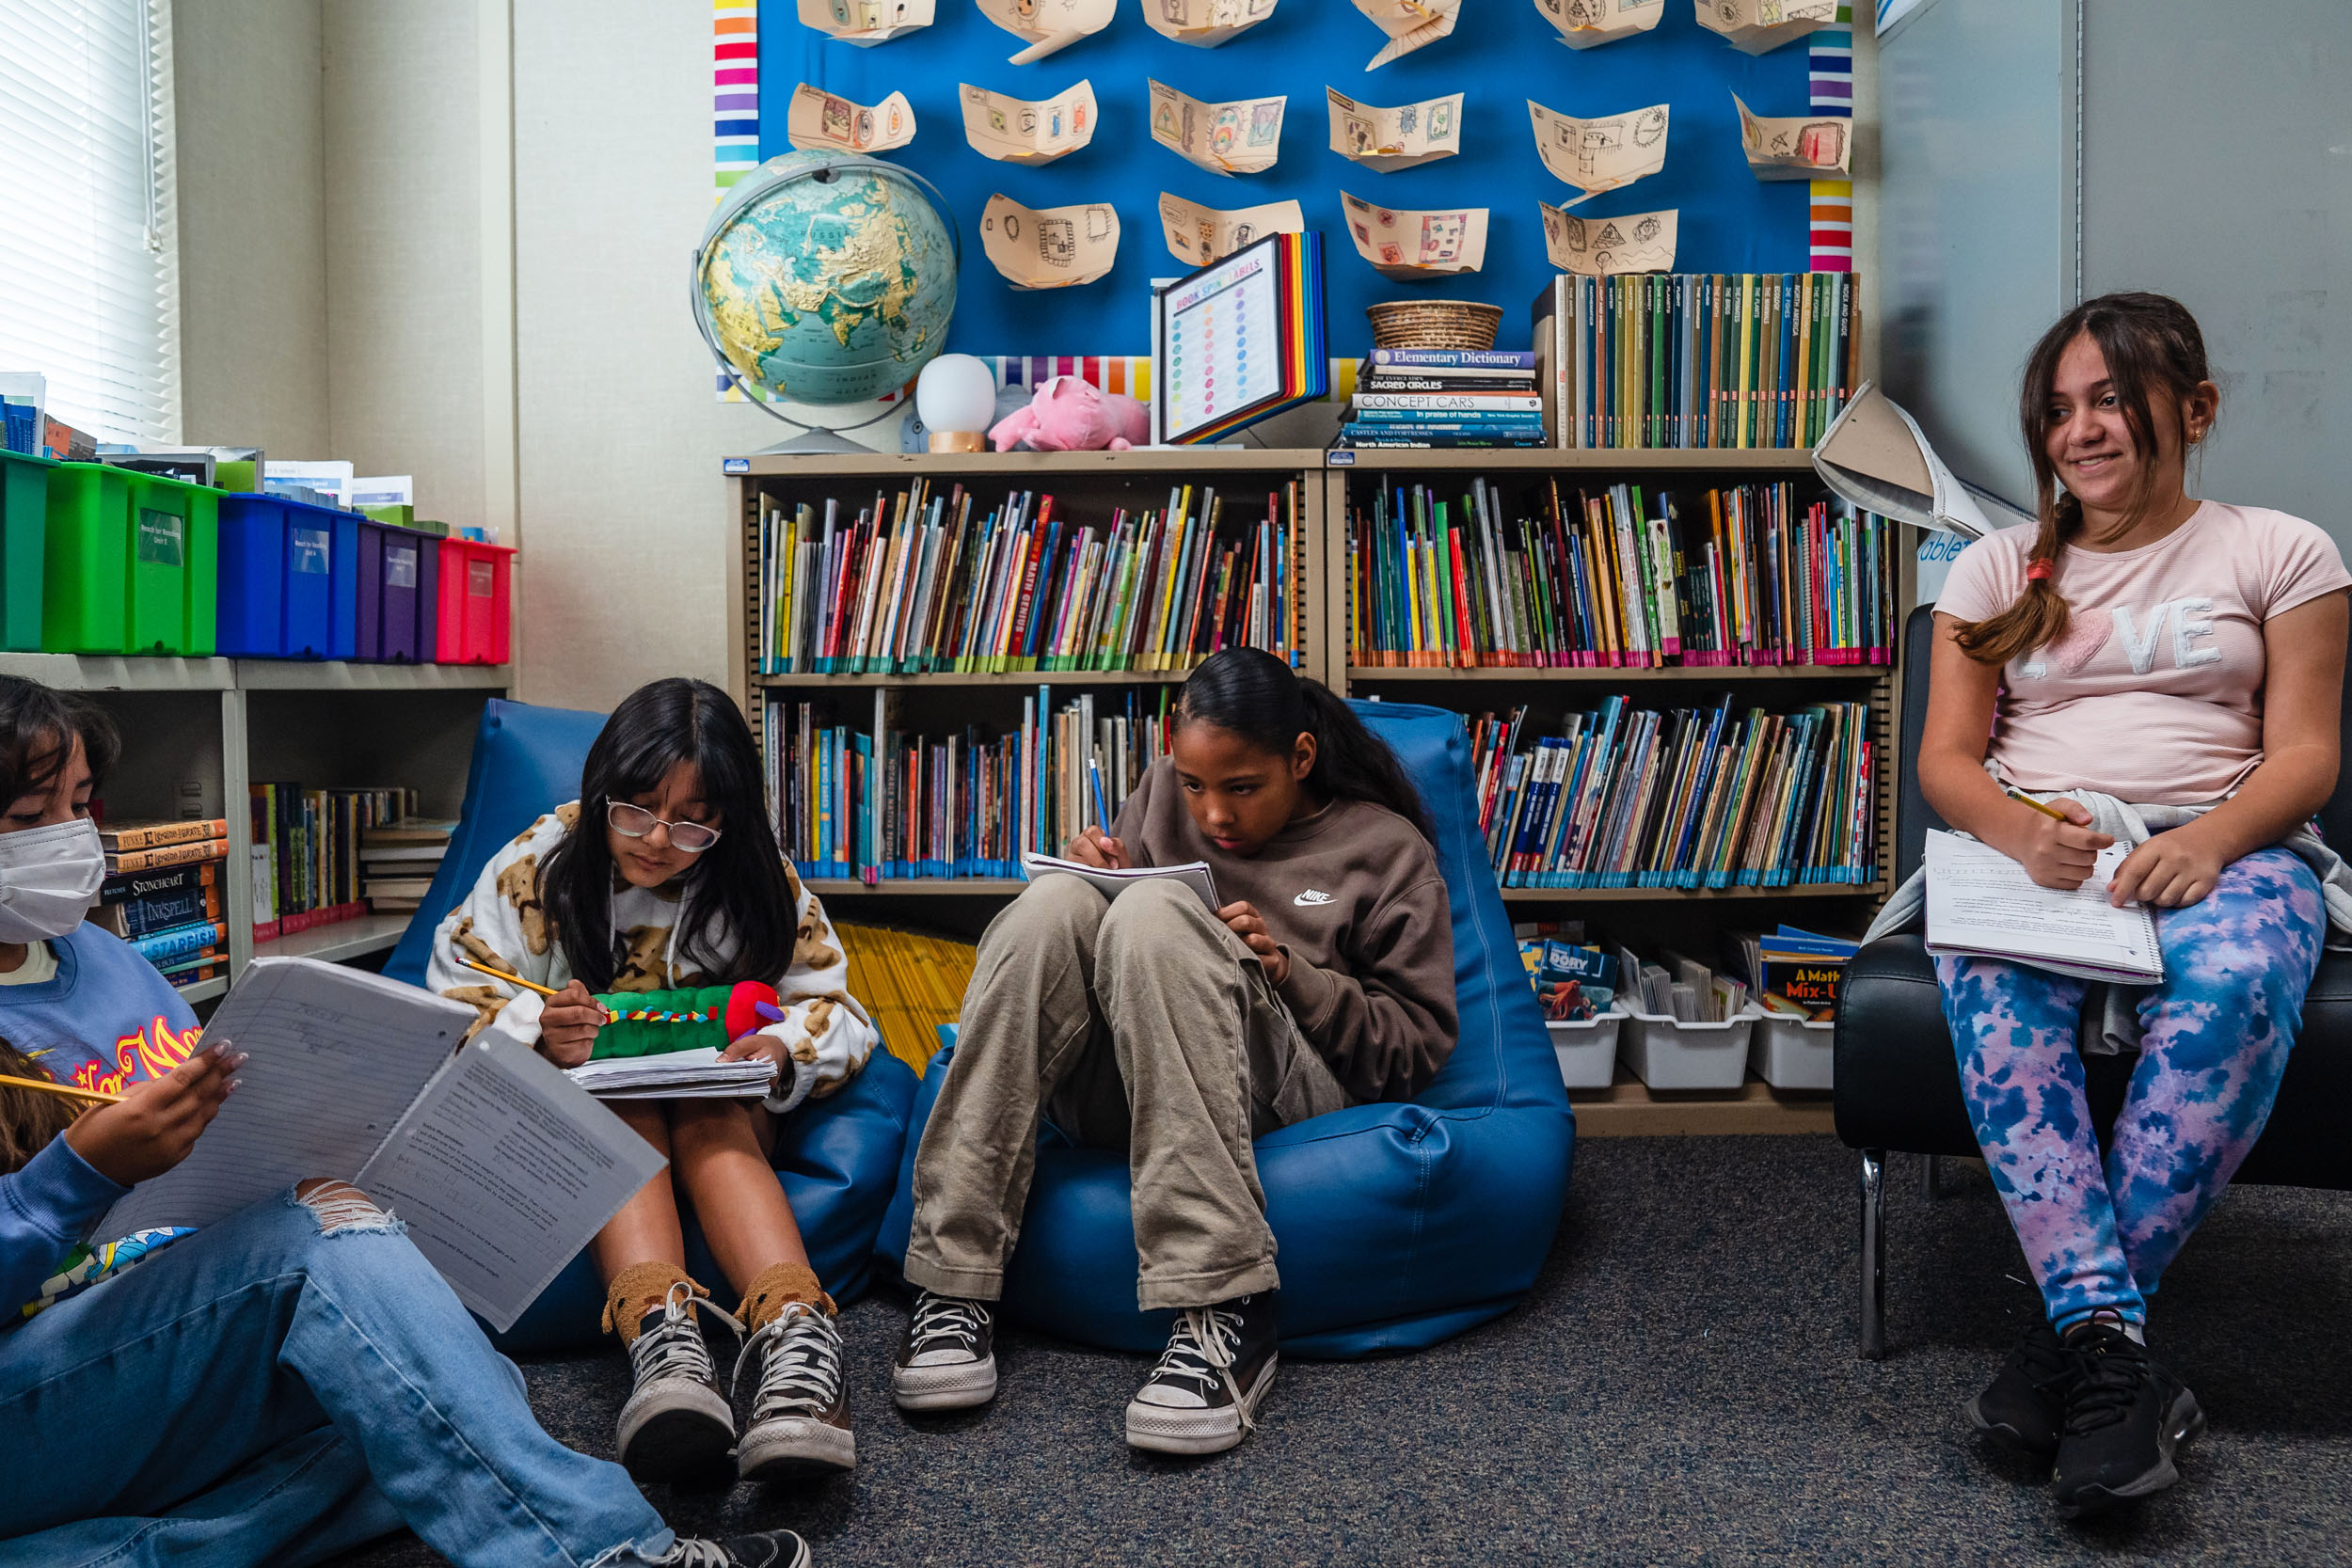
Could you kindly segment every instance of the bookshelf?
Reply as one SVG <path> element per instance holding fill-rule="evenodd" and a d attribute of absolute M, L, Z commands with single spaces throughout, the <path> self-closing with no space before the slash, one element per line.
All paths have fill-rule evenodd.
<path fill-rule="evenodd" d="M 461 805 L 472 738 L 485 702 L 510 689 L 509 666 L 416 666 L 246 659 L 0 654 L 0 672 L 89 695 L 107 709 L 123 734 L 123 754 L 103 794 L 110 815 L 118 818 L 178 816 L 183 781 L 193 784 L 203 814 L 230 822 L 230 855 L 222 869 L 229 974 L 182 990 L 193 1006 L 211 1003 L 258 957 L 306 957 L 342 962 L 381 960 L 409 923 L 407 913 L 373 914 L 254 944 L 247 784 L 257 779 L 299 778 L 323 784 L 400 783 L 418 787 L 425 813 L 454 818 Z"/>
<path fill-rule="evenodd" d="M 1297 481 L 1303 495 L 1301 672 L 1352 696 L 1431 704 L 1474 714 L 1525 704 L 1543 721 L 1613 691 L 1668 706 L 1727 691 L 1770 709 L 1825 701 L 1870 705 L 1872 875 L 1862 882 L 1709 890 L 1504 888 L 1502 895 L 1515 921 L 1588 915 L 1639 950 L 1713 942 L 1713 931 L 1788 920 L 1858 930 L 1892 885 L 1894 664 L 1560 669 L 1353 667 L 1349 657 L 1348 505 L 1359 486 L 1487 474 L 1502 488 L 1555 477 L 1565 489 L 1625 483 L 1680 488 L 1793 482 L 1804 496 L 1820 494 L 1807 451 L 1777 450 L 1343 451 L 1220 449 L 1075 453 L 772 454 L 733 461 L 728 645 L 737 650 L 737 693 L 766 746 L 766 701 L 836 698 L 848 724 L 1003 724 L 1043 684 L 1056 699 L 1089 690 L 1114 701 L 1182 681 L 1184 671 L 1004 673 L 760 673 L 759 540 L 765 513 L 835 497 L 846 503 L 921 479 L 934 485 L 966 484 L 986 503 L 1018 488 L 1049 491 L 1074 520 L 1102 519 L 1114 506 L 1158 506 L 1178 483 L 1238 492 Z M 1655 1094 L 1621 1071 L 1613 1088 L 1576 1095 L 1581 1131 L 1598 1135 L 1828 1131 L 1827 1096 L 1784 1095 L 1752 1080 L 1734 1095 Z M 810 883 L 838 917 L 859 922 L 906 921 L 973 936 L 1022 882 L 1001 879 L 924 879 L 875 881 L 811 877 Z M 1911 571 L 1898 550 L 1895 615 L 1907 605 Z"/>

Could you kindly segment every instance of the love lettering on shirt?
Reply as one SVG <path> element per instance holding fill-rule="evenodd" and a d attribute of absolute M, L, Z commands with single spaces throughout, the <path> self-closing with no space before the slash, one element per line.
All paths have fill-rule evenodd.
<path fill-rule="evenodd" d="M 2117 642 L 2135 674 L 2146 675 L 2153 669 L 2159 652 L 2169 645 L 2173 668 L 2183 670 L 2221 661 L 2221 650 L 2199 642 L 2214 636 L 2212 597 L 2193 596 L 2162 601 L 2145 611 L 2127 605 L 2073 610 L 2066 633 L 2017 668 L 2024 678 L 2046 678 L 2054 663 L 2064 675 L 2079 675 L 2110 641 Z"/>

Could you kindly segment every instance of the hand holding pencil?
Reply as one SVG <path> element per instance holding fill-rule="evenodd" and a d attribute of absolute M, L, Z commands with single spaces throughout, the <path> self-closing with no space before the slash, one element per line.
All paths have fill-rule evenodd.
<path fill-rule="evenodd" d="M 126 1187 L 164 1173 L 183 1161 L 237 1085 L 231 1074 L 248 1059 L 225 1041 L 206 1045 L 163 1078 L 133 1084 L 117 1099 L 85 1112 L 62 1133 L 68 1145 L 100 1174 Z"/>

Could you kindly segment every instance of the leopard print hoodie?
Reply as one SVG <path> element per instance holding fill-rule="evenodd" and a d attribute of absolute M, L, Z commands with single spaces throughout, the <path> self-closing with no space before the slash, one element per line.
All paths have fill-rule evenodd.
<path fill-rule="evenodd" d="M 465 900 L 440 922 L 428 960 L 427 989 L 473 1006 L 479 1014 L 470 1035 L 486 1028 L 535 1049 L 543 999 L 465 966 L 468 958 L 557 990 L 570 981 L 572 970 L 540 903 L 537 870 L 580 818 L 575 801 L 543 816 L 492 857 Z M 767 1105 L 780 1115 L 809 1098 L 827 1097 L 863 1069 L 878 1041 L 878 1032 L 862 1006 L 847 992 L 847 959 L 818 899 L 787 863 L 787 876 L 797 904 L 797 938 L 791 968 L 773 982 L 787 1017 L 760 1032 L 782 1038 L 796 1070 Z M 628 947 L 612 990 L 640 991 L 712 984 L 699 970 L 680 973 L 675 967 L 680 904 L 675 888 L 616 890 L 612 900 L 612 929 Z"/>

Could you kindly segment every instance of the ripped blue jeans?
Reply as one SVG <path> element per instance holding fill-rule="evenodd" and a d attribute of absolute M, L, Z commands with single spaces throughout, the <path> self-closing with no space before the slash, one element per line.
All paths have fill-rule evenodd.
<path fill-rule="evenodd" d="M 2061 1333 L 2104 1308 L 2137 1323 L 2167 1268 L 2259 1138 L 2280 1086 L 2327 930 L 2317 879 L 2307 864 L 2286 849 L 2265 848 L 2224 867 L 2213 893 L 2194 906 L 2155 911 L 2166 978 L 2138 1004 L 2144 1042 L 2104 1161 L 2088 1107 L 2076 1034 L 2088 982 L 2003 960 L 1939 956 L 1935 962 L 1971 1124 L 2053 1323 Z"/>
<path fill-rule="evenodd" d="M 216 1568 L 310 1564 L 407 1524 L 441 1555 L 461 1565 L 617 1565 L 668 1549 L 673 1535 L 618 1466 L 574 1452 L 537 1426 L 515 1366 L 495 1352 L 447 1286 L 400 1230 L 340 1183 L 303 1201 L 290 1194 L 256 1204 L 0 1335 L 0 1428 L 9 1449 L 0 1468 L 0 1565 L 57 1568 L 165 1563 Z"/>

